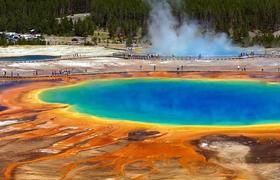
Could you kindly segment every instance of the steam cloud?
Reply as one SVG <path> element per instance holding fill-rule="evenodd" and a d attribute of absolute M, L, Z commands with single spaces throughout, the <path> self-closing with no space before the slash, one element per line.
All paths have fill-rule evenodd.
<path fill-rule="evenodd" d="M 165 1 L 158 1 L 152 4 L 152 9 L 150 13 L 149 24 L 148 30 L 150 39 L 152 44 L 151 52 L 160 54 L 161 55 L 172 56 L 170 55 L 181 56 L 196 56 L 200 55 L 205 56 L 234 56 L 239 55 L 242 49 L 232 44 L 231 40 L 227 36 L 226 34 L 222 33 L 217 34 L 209 31 L 204 33 L 200 32 L 203 28 L 195 22 L 185 20 L 183 24 L 179 25 L 179 23 L 173 15 L 172 16 L 170 5 Z"/>

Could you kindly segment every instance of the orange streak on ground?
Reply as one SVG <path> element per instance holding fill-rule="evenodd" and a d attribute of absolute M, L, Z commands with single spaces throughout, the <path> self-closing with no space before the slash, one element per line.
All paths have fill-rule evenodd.
<path fill-rule="evenodd" d="M 88 145 L 81 147 L 75 147 L 64 152 L 59 154 L 51 155 L 36 159 L 22 162 L 16 162 L 9 165 L 6 169 L 4 173 L 5 179 L 12 179 L 12 177 L 11 176 L 14 169 L 19 166 L 26 164 L 37 162 L 50 159 L 61 158 L 65 157 L 70 156 L 79 152 L 86 150 L 90 148 L 94 148 L 108 144 L 112 142 L 111 139 L 106 139 L 108 138 L 102 140 L 98 140 L 94 143 L 92 142 Z M 76 143 L 79 142 L 78 140 Z"/>

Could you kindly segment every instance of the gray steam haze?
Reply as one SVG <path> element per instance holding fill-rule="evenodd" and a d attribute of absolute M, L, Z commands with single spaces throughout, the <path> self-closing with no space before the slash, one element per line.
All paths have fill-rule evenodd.
<path fill-rule="evenodd" d="M 242 52 L 242 48 L 235 46 L 225 33 L 216 33 L 209 31 L 202 33 L 203 28 L 199 25 L 193 21 L 186 20 L 180 25 L 176 18 L 172 15 L 170 5 L 164 0 L 162 1 L 156 1 L 150 2 L 152 8 L 148 24 L 148 32 L 149 38 L 152 44 L 151 52 L 157 53 L 161 55 L 172 56 L 170 55 L 181 56 L 196 56 L 200 55 L 205 56 L 234 56 L 238 55 Z"/>

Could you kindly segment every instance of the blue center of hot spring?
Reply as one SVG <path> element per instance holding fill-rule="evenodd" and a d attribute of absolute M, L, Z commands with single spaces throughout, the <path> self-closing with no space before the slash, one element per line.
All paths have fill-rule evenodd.
<path fill-rule="evenodd" d="M 129 80 L 120 80 L 90 81 L 84 84 L 72 87 L 60 88 L 46 91 L 41 94 L 41 99 L 48 102 L 70 104 L 76 111 L 100 117 L 113 119 L 137 121 L 151 123 L 179 125 L 247 125 L 271 123 L 277 123 L 280 119 L 280 85 L 249 81 L 212 81 L 190 80 L 135 79 Z"/>

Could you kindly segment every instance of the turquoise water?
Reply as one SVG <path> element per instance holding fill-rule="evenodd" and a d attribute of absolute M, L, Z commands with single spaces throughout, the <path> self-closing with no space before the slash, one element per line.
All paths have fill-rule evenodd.
<path fill-rule="evenodd" d="M 247 125 L 271 123 L 277 123 L 280 118 L 280 84 L 268 84 L 259 82 L 237 81 L 210 81 L 188 80 L 132 79 L 128 80 L 92 81 L 78 86 L 54 89 L 46 91 L 39 96 L 45 102 L 71 104 L 76 111 L 100 117 L 113 119 L 137 121 L 143 122 L 164 124 L 183 125 Z"/>
<path fill-rule="evenodd" d="M 30 56 L 24 56 L 8 57 L 0 57 L 0 61 L 36 61 L 51 60 L 57 58 L 57 56 L 53 56 L 39 55 L 32 55 Z"/>

